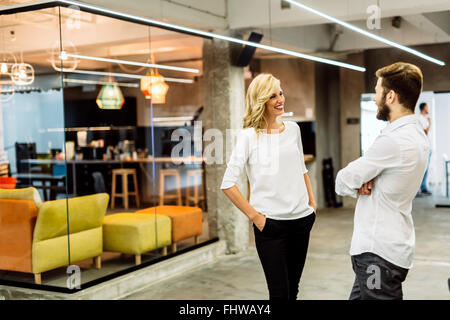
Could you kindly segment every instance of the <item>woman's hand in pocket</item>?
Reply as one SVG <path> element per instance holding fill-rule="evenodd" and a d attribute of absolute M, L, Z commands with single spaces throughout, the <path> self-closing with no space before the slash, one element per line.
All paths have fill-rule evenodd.
<path fill-rule="evenodd" d="M 265 226 L 266 222 L 266 217 L 263 215 L 258 213 L 258 214 L 253 220 L 253 222 L 258 229 L 258 230 L 262 232 Z"/>
<path fill-rule="evenodd" d="M 317 206 L 315 202 L 314 201 L 310 201 L 309 203 L 309 207 L 310 205 L 314 210 L 314 212 L 317 212 Z"/>

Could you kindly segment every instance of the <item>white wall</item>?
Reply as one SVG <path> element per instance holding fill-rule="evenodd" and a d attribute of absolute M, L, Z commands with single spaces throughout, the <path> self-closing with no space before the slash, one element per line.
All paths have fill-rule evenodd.
<path fill-rule="evenodd" d="M 432 125 L 436 138 L 431 161 L 434 168 L 433 172 L 434 174 L 431 181 L 435 184 L 430 187 L 432 187 L 435 195 L 440 195 L 445 196 L 445 169 L 443 159 L 443 154 L 446 154 L 450 160 L 450 143 L 449 139 L 450 135 L 450 93 L 436 93 L 434 96 L 434 115 Z"/>
<path fill-rule="evenodd" d="M 6 160 L 6 155 L 4 149 L 4 141 L 3 124 L 3 120 L 2 107 L 2 103 L 0 100 L 0 162 L 2 162 Z"/>
<path fill-rule="evenodd" d="M 378 108 L 375 102 L 372 100 L 375 94 L 363 94 L 361 102 L 361 149 L 363 154 L 368 150 L 382 130 L 387 124 L 387 122 L 379 120 L 376 117 Z"/>
<path fill-rule="evenodd" d="M 12 173 L 16 171 L 15 142 L 19 143 L 32 142 L 36 143 L 37 153 L 48 153 L 50 148 L 54 148 L 63 149 L 64 143 L 64 128 L 63 105 L 62 91 L 46 91 L 39 93 L 35 92 L 22 94 L 16 93 L 13 99 L 2 106 L 2 123 L 4 130 L 4 145 L 7 151 Z"/>
<path fill-rule="evenodd" d="M 430 147 L 432 151 L 430 162 L 428 169 L 427 185 L 427 189 L 434 194 L 436 193 L 437 180 L 438 176 L 436 170 L 436 165 L 435 161 L 436 159 L 436 155 L 434 151 L 436 150 L 436 125 L 435 98 L 435 94 L 431 91 L 425 91 L 427 92 L 422 92 L 420 96 L 416 105 L 415 112 L 418 116 L 420 114 L 420 110 L 419 105 L 423 102 L 427 103 L 429 107 L 429 116 L 431 120 L 432 125 L 428 133 L 428 138 L 430 143 Z"/>

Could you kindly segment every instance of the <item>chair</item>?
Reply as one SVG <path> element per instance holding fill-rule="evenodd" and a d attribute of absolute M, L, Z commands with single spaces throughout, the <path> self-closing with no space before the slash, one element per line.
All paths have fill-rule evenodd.
<path fill-rule="evenodd" d="M 41 167 L 37 166 L 33 166 L 28 163 L 24 163 L 20 160 L 31 159 L 37 159 L 36 147 L 36 143 L 17 143 L 16 141 L 15 146 L 16 160 L 16 164 L 17 172 L 20 173 L 37 172 L 41 171 Z"/>
<path fill-rule="evenodd" d="M 97 193 L 105 193 L 107 192 L 103 176 L 104 175 L 100 172 L 96 171 L 92 173 L 92 177 L 94 184 L 94 192 Z"/>
<path fill-rule="evenodd" d="M 202 189 L 203 183 L 203 169 L 192 169 L 187 171 L 187 178 L 186 201 L 186 206 L 189 206 L 191 202 L 196 206 L 197 206 L 199 202 L 205 199 L 203 192 L 199 190 Z M 194 191 L 192 196 L 190 192 L 193 187 Z"/>
<path fill-rule="evenodd" d="M 129 205 L 129 201 L 128 197 L 131 195 L 135 196 L 137 206 L 139 209 L 140 205 L 139 192 L 137 180 L 136 169 L 112 169 L 112 196 L 111 209 L 114 209 L 115 205 L 115 200 L 118 196 L 123 199 L 123 204 L 125 209 L 128 209 Z M 129 193 L 128 187 L 128 175 L 131 175 L 133 177 L 134 191 Z M 122 176 L 122 193 L 117 193 L 117 176 Z"/>
<path fill-rule="evenodd" d="M 98 194 L 54 201 L 42 202 L 36 188 L 30 188 L 10 190 L 0 190 L 0 270 L 5 270 L 30 273 L 34 274 L 36 284 L 41 284 L 41 273 L 69 265 L 69 248 L 68 244 L 70 240 L 70 260 L 71 264 L 87 259 L 93 258 L 95 267 L 100 269 L 101 265 L 100 256 L 103 252 L 102 239 L 102 225 L 109 198 L 109 194 Z M 69 232 L 67 227 L 69 223 Z"/>
<path fill-rule="evenodd" d="M 178 170 L 176 169 L 161 169 L 160 172 L 160 179 L 159 200 L 159 204 L 160 206 L 164 205 L 164 200 L 167 199 L 177 199 L 177 205 L 182 206 L 181 186 L 180 179 L 180 175 Z M 172 176 L 175 178 L 176 188 L 176 193 L 174 194 L 166 194 L 165 187 L 165 178 Z"/>

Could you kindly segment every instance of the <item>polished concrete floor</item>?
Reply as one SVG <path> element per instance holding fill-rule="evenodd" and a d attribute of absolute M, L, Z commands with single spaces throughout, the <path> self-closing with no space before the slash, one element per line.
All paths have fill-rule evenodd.
<path fill-rule="evenodd" d="M 221 300 L 234 299 L 267 299 L 268 294 L 262 269 L 251 239 L 249 250 L 235 255 L 224 255 L 215 262 L 197 269 L 189 273 L 174 277 L 128 297 L 128 299 L 159 299 L 163 300 L 188 299 L 200 300 L 205 299 Z M 348 253 L 353 225 L 353 211 L 346 209 L 320 209 L 311 234 L 311 240 L 306 264 L 300 285 L 299 299 L 318 300 L 334 299 L 338 300 L 347 299 L 353 283 L 354 277 Z M 413 211 L 416 233 L 416 247 L 414 265 L 410 271 L 403 287 L 405 299 L 429 299 L 450 300 L 450 294 L 447 282 L 450 277 L 450 208 L 435 208 L 435 203 L 441 201 L 431 198 L 417 198 L 414 202 Z"/>

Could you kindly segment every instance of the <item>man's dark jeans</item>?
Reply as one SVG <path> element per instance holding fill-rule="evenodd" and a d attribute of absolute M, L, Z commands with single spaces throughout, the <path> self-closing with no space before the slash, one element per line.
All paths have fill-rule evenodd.
<path fill-rule="evenodd" d="M 353 268 L 356 276 L 353 288 L 350 295 L 349 300 L 403 300 L 402 283 L 406 278 L 408 270 L 393 264 L 378 256 L 378 255 L 368 252 L 357 255 L 351 256 Z"/>

